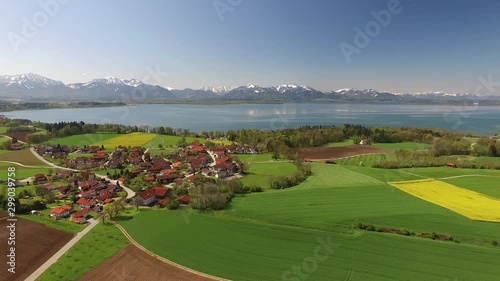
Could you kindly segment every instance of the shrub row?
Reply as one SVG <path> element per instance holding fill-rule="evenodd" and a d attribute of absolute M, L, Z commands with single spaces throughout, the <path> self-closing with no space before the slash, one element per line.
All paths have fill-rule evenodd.
<path fill-rule="evenodd" d="M 408 236 L 413 236 L 417 237 L 443 241 L 452 241 L 459 244 L 459 240 L 451 236 L 442 234 L 438 234 L 434 232 L 430 233 L 418 233 L 404 229 L 398 229 L 383 227 L 379 227 L 369 224 L 359 223 L 353 227 L 357 229 L 369 231 L 389 233 L 394 234 Z"/>

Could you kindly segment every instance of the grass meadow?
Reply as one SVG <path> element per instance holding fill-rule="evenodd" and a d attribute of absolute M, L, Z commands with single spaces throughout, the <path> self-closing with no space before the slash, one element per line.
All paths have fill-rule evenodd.
<path fill-rule="evenodd" d="M 245 195 L 236 197 L 228 210 L 214 213 L 155 211 L 143 211 L 133 219 L 120 222 L 138 242 L 158 254 L 186 266 L 208 273 L 235 280 L 294 280 L 287 272 L 313 254 L 319 238 L 325 239 L 329 236 L 337 246 L 326 261 L 318 263 L 318 267 L 307 276 L 309 280 L 452 280 L 496 280 L 500 272 L 500 261 L 496 258 L 500 253 L 500 249 L 492 247 L 487 241 L 500 239 L 500 224 L 474 221 L 440 206 L 417 198 L 391 186 L 386 182 L 423 179 L 417 172 L 429 175 L 456 169 L 443 170 L 439 168 L 417 169 L 407 171 L 378 169 L 367 167 L 320 164 L 313 164 L 313 175 L 300 185 L 286 190 Z M 428 239 L 354 230 L 352 225 L 361 223 L 427 233 L 433 232 L 454 236 L 460 243 L 436 241 Z M 164 239 L 164 225 L 176 225 L 168 230 L 169 239 Z"/>
<path fill-rule="evenodd" d="M 45 143 L 57 145 L 58 144 L 63 145 L 76 146 L 81 147 L 85 145 L 95 145 L 102 142 L 106 141 L 106 140 L 122 136 L 122 134 L 106 133 L 97 133 L 93 134 L 87 134 L 75 135 L 62 138 L 58 138 L 50 140 Z M 110 147 L 113 148 L 115 147 Z"/>
<path fill-rule="evenodd" d="M 250 174 L 245 176 L 241 180 L 244 185 L 255 186 L 259 186 L 263 188 L 269 188 L 271 179 L 276 176 L 287 176 L 293 174 L 297 169 L 295 165 L 291 163 L 285 162 L 276 162 L 274 163 L 251 163 L 249 170 Z"/>
<path fill-rule="evenodd" d="M 16 162 L 24 165 L 31 166 L 45 166 L 47 165 L 35 156 L 33 154 L 29 149 L 23 149 L 21 150 L 9 151 L 9 152 L 2 154 L 0 154 L 0 161 L 7 161 Z"/>
<path fill-rule="evenodd" d="M 345 165 L 366 166 L 371 167 L 375 164 L 381 161 L 386 160 L 395 160 L 396 156 L 393 154 L 368 154 L 370 155 L 365 155 L 352 157 L 341 159 L 335 160 L 339 164 Z"/>
<path fill-rule="evenodd" d="M 59 280 L 64 281 L 77 280 L 87 272 L 115 254 L 130 243 L 121 232 L 115 226 L 107 224 L 100 223 L 79 241 L 54 264 L 47 269 L 36 281 L 46 281 Z"/>
<path fill-rule="evenodd" d="M 429 147 L 429 145 L 421 143 L 408 142 L 405 142 L 401 143 L 376 143 L 372 145 L 373 147 L 380 148 L 398 150 L 420 150 L 425 149 Z"/>

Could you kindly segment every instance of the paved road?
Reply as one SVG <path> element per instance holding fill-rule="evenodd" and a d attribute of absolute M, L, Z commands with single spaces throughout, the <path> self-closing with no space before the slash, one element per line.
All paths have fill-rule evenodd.
<path fill-rule="evenodd" d="M 33 147 L 30 147 L 30 150 L 33 155 L 41 161 L 45 163 L 50 166 L 58 169 L 69 170 L 77 172 L 80 170 L 68 168 L 66 167 L 62 167 L 55 164 L 47 160 L 40 155 L 35 151 Z"/>
<path fill-rule="evenodd" d="M 17 162 L 11 161 L 0 161 L 0 163 L 5 163 L 14 164 L 22 167 L 29 168 L 33 168 L 40 169 L 47 168 L 49 167 L 43 166 L 35 166 L 25 165 Z"/>
<path fill-rule="evenodd" d="M 127 187 L 122 183 L 120 183 L 120 187 L 121 187 L 127 192 L 127 196 L 126 199 L 128 199 L 132 198 L 137 194 L 134 191 Z M 117 180 L 113 180 L 108 177 L 104 175 L 96 174 L 98 176 L 105 179 L 106 180 L 111 182 L 111 183 L 116 185 L 118 181 Z"/>
<path fill-rule="evenodd" d="M 86 228 L 80 232 L 71 240 L 65 245 L 42 265 L 24 281 L 34 281 L 53 264 L 57 262 L 60 257 L 61 257 L 74 245 L 100 222 L 99 220 L 93 220 Z"/>

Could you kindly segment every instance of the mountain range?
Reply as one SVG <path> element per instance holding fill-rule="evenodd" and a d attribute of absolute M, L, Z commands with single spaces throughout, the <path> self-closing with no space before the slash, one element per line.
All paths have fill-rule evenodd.
<path fill-rule="evenodd" d="M 238 87 L 206 87 L 198 89 L 175 89 L 147 84 L 139 80 L 133 79 L 128 80 L 111 77 L 96 79 L 85 83 L 65 84 L 60 81 L 54 80 L 32 73 L 16 75 L 0 75 L 0 96 L 3 100 L 30 101 L 92 101 L 136 103 L 150 102 L 201 101 L 213 100 L 240 101 L 325 101 L 360 102 L 421 102 L 433 100 L 445 101 L 470 100 L 499 100 L 494 97 L 479 97 L 469 94 L 457 94 L 442 92 L 410 93 L 394 93 L 369 89 L 360 90 L 356 89 L 342 89 L 334 91 L 322 92 L 311 87 L 297 85 L 293 83 L 269 87 L 263 87 L 251 84 Z"/>

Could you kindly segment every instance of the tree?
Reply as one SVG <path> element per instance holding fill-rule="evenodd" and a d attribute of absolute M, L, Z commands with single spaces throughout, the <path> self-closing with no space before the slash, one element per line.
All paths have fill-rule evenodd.
<path fill-rule="evenodd" d="M 488 149 L 488 156 L 492 157 L 496 157 L 498 156 L 498 152 L 496 146 L 493 144 L 491 144 Z"/>
<path fill-rule="evenodd" d="M 139 209 L 139 206 L 143 206 L 144 204 L 144 203 L 143 199 L 139 196 L 136 195 L 133 199 L 132 201 L 134 205 L 135 205 L 137 210 Z"/>
<path fill-rule="evenodd" d="M 280 157 L 280 156 L 279 152 L 274 152 L 272 156 L 272 157 L 274 160 L 278 160 Z"/>

